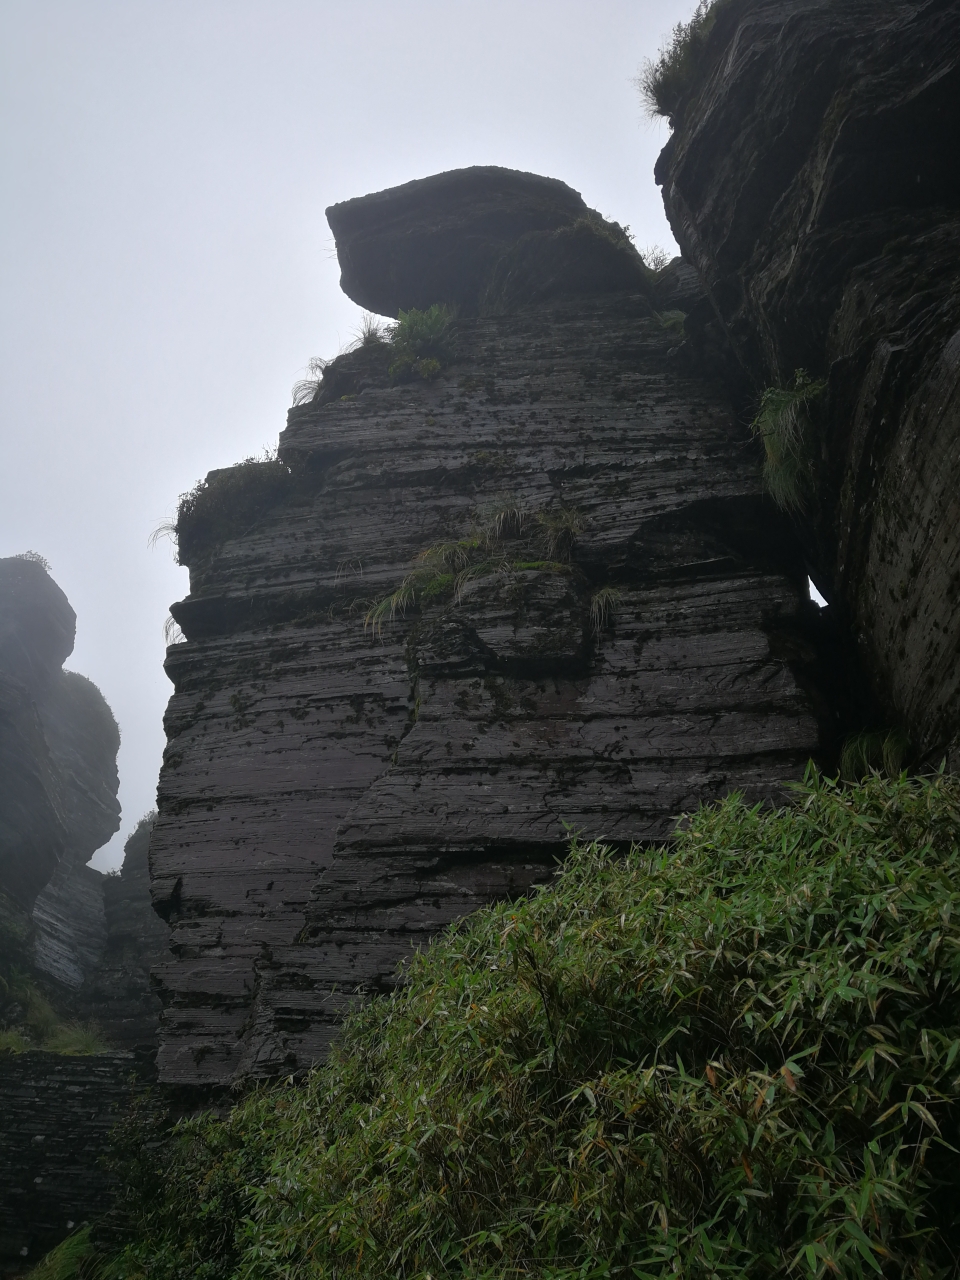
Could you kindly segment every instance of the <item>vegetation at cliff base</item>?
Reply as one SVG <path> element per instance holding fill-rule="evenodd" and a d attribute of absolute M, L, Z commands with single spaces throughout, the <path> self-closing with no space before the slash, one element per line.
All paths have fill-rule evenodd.
<path fill-rule="evenodd" d="M 100 1277 L 159 1280 L 332 1280 L 629 1277 L 955 1277 L 960 1243 L 960 786 L 954 778 L 870 778 L 849 788 L 811 772 L 789 806 L 775 811 L 734 797 L 696 812 L 669 847 L 617 855 L 597 844 L 575 844 L 557 880 L 527 900 L 481 910 L 411 960 L 407 986 L 354 1012 L 331 1060 L 306 1080 L 254 1092 L 222 1120 L 209 1115 L 180 1124 L 159 1154 L 151 1138 L 128 1169 L 120 1208 L 127 1244 L 98 1263 Z"/>

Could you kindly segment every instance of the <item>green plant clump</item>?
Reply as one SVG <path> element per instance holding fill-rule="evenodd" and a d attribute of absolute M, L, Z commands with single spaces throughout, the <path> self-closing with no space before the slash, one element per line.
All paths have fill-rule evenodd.
<path fill-rule="evenodd" d="M 389 367 L 390 377 L 396 381 L 405 381 L 416 377 L 430 381 L 441 372 L 441 362 L 446 353 L 446 338 L 451 316 L 449 309 L 441 304 L 435 304 L 426 310 L 399 310 L 397 323 L 390 332 L 389 339 L 393 347 L 395 356 Z"/>
<path fill-rule="evenodd" d="M 692 17 L 687 23 L 677 23 L 668 42 L 660 51 L 656 59 L 645 61 L 635 82 L 644 103 L 651 116 L 662 116 L 673 120 L 679 116 L 684 102 L 691 93 L 701 74 L 707 41 L 726 0 L 700 0 Z"/>
<path fill-rule="evenodd" d="M 686 820 L 671 847 L 614 855 L 600 844 L 575 844 L 557 880 L 524 902 L 487 907 L 412 959 L 405 987 L 354 1012 L 330 1061 L 305 1081 L 252 1094 L 223 1121 L 209 1115 L 180 1124 L 128 1204 L 128 1243 L 102 1274 L 160 1280 L 481 1279 L 583 1280 L 603 1277 L 765 1280 L 772 1277 L 957 1277 L 960 1252 L 960 787 L 955 779 L 870 778 L 851 789 L 811 771 L 789 807 L 773 811 L 734 796 Z"/>
<path fill-rule="evenodd" d="M 380 636 L 384 624 L 406 614 L 407 609 L 451 599 L 459 604 L 464 590 L 471 581 L 491 576 L 506 576 L 528 570 L 547 572 L 569 572 L 569 562 L 584 521 L 577 510 L 561 507 L 544 509 L 536 513 L 532 522 L 536 532 L 532 537 L 525 536 L 529 518 L 518 506 L 500 508 L 479 524 L 471 534 L 462 539 L 440 543 L 427 548 L 418 555 L 415 565 L 395 591 L 372 604 L 365 617 L 364 625 Z M 546 552 L 547 559 L 531 558 L 529 554 L 538 547 Z"/>
<path fill-rule="evenodd" d="M 796 369 L 792 384 L 785 387 L 768 387 L 762 394 L 758 412 L 751 424 L 751 430 L 762 442 L 765 454 L 763 477 L 765 485 L 775 502 L 784 510 L 801 510 L 804 506 L 810 481 L 809 470 L 808 442 L 806 438 L 807 410 L 810 403 L 824 391 L 827 382 L 813 379 L 804 369 Z"/>
<path fill-rule="evenodd" d="M 885 730 L 868 730 L 851 736 L 843 744 L 840 761 L 840 776 L 849 781 L 859 781 L 873 771 L 883 772 L 892 777 L 900 773 L 910 752 L 911 744 L 906 734 L 900 729 Z"/>
<path fill-rule="evenodd" d="M 289 494 L 293 479 L 290 468 L 274 456 L 250 457 L 232 467 L 212 471 L 189 492 L 181 495 L 175 520 L 159 529 L 156 536 L 171 535 L 176 539 L 178 563 L 190 565 L 228 539 L 244 532 Z"/>

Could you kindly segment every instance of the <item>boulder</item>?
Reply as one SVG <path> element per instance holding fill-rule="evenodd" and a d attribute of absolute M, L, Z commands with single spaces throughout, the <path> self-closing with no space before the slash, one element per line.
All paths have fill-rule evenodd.
<path fill-rule="evenodd" d="M 560 180 L 494 166 L 475 166 L 443 173 L 333 205 L 325 211 L 336 242 L 343 291 L 355 302 L 372 312 L 395 317 L 400 309 L 425 309 L 438 302 L 469 312 L 475 311 L 490 272 L 505 251 L 530 232 L 550 232 L 591 214 L 581 196 Z"/>

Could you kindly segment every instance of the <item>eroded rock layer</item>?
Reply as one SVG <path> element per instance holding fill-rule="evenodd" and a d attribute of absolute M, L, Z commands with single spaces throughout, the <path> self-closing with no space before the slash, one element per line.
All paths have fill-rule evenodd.
<path fill-rule="evenodd" d="M 809 407 L 803 462 L 812 572 L 855 632 L 884 727 L 907 730 L 917 758 L 937 763 L 960 729 L 960 189 L 960 5 L 951 0 L 725 0 L 657 171 L 674 234 L 704 282 L 713 306 L 758 395 L 764 387 L 790 387 L 799 368 L 827 386 Z"/>
<path fill-rule="evenodd" d="M 159 1069 L 168 1082 L 208 1083 L 302 1067 L 321 1056 L 347 999 L 394 982 L 397 962 L 441 926 L 490 899 L 519 893 L 551 873 L 571 827 L 619 841 L 660 839 L 681 810 L 739 787 L 765 797 L 800 772 L 831 726 L 815 714 L 816 653 L 802 567 L 773 507 L 760 495 L 755 453 L 716 387 L 678 373 L 671 338 L 645 293 L 619 293 L 457 321 L 439 379 L 392 385 L 389 348 L 363 346 L 328 369 L 315 402 L 292 410 L 279 452 L 290 471 L 288 491 L 241 530 L 231 523 L 191 560 L 191 595 L 172 609 L 188 640 L 168 650 L 167 669 L 175 684 L 151 855 L 154 900 L 172 925 L 174 959 L 159 970 L 165 1008 Z M 475 558 L 461 580 L 441 570 L 365 628 L 367 611 L 399 587 L 413 566 L 443 565 L 459 554 Z"/>

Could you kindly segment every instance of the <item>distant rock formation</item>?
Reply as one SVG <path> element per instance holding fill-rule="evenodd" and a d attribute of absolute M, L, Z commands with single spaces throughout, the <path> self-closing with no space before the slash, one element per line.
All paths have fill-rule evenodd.
<path fill-rule="evenodd" d="M 312 402 L 291 410 L 277 462 L 212 474 L 191 509 L 191 536 L 179 548 L 191 571 L 191 594 L 171 610 L 187 638 L 169 649 L 165 668 L 175 684 L 151 855 L 154 902 L 171 924 L 174 959 L 157 970 L 164 1002 L 160 1078 L 181 1084 L 211 1084 L 304 1068 L 322 1055 L 354 993 L 389 988 L 410 949 L 465 912 L 549 878 L 573 828 L 619 842 L 663 839 L 679 812 L 740 787 L 756 799 L 775 795 L 812 755 L 830 751 L 838 728 L 824 682 L 820 612 L 808 602 L 802 559 L 785 522 L 760 490 L 756 452 L 720 386 L 679 368 L 676 334 L 659 311 L 698 287 L 680 263 L 664 274 L 663 291 L 619 229 L 585 212 L 563 184 L 502 170 L 465 170 L 337 206 L 329 212 L 351 296 L 384 313 L 442 301 L 460 302 L 435 379 L 397 376 L 392 347 L 371 342 L 328 365 Z M 553 211 L 538 228 L 484 211 L 544 207 Z M 413 572 L 420 591 L 387 603 L 365 628 L 364 616 Z"/>
<path fill-rule="evenodd" d="M 111 1129 L 152 1075 L 160 1003 L 150 987 L 149 967 L 165 955 L 168 931 L 150 905 L 147 858 L 151 819 L 144 819 L 127 842 L 122 872 L 106 877 L 86 864 L 119 826 L 117 759 L 119 730 L 104 697 L 87 678 L 61 668 L 73 648 L 75 614 L 39 557 L 0 558 L 0 1026 L 7 1052 L 0 1051 L 0 1273 L 19 1274 L 82 1221 L 102 1212 L 110 1197 L 112 1178 L 102 1164 Z M 86 1048 L 109 1045 L 109 1052 L 69 1051 L 86 1035 Z M 55 1046 L 58 1051 L 18 1051 L 29 1043 Z"/>
<path fill-rule="evenodd" d="M 2 948 L 7 966 L 38 975 L 55 1006 L 68 1018 L 84 1017 L 116 1023 L 117 1044 L 125 1047 L 156 1040 L 157 1001 L 149 991 L 143 967 L 162 954 L 166 928 L 150 908 L 146 863 L 147 823 L 129 841 L 122 875 L 106 878 L 87 863 L 119 827 L 117 756 L 120 732 L 108 705 L 97 687 L 82 675 L 61 669 L 73 648 L 76 620 L 74 611 L 38 556 L 0 558 L 0 895 L 4 898 Z M 118 969 L 119 955 L 124 956 L 128 971 Z"/>
<path fill-rule="evenodd" d="M 37 704 L 45 701 L 74 645 L 75 615 L 64 594 L 38 561 L 12 557 L 0 560 L 0 888 L 21 907 L 31 911 L 38 892 L 50 881 L 60 862 L 68 839 L 65 810 L 64 781 L 50 750 Z"/>
<path fill-rule="evenodd" d="M 58 671 L 37 703 L 51 757 L 63 781 L 62 788 L 66 837 L 60 861 L 50 880 L 38 894 L 32 913 L 36 926 L 35 962 L 38 968 L 67 987 L 77 988 L 97 966 L 107 939 L 101 873 L 87 865 L 93 854 L 107 842 L 120 825 L 116 759 L 120 741 L 119 730 L 104 697 L 92 682 L 75 672 Z"/>
<path fill-rule="evenodd" d="M 764 387 L 790 387 L 799 368 L 827 385 L 808 409 L 803 459 L 807 474 L 806 524 L 811 572 L 855 636 L 882 723 L 908 733 L 916 757 L 935 764 L 957 746 L 960 720 L 960 168 L 960 13 L 955 0 L 730 0 L 722 6 L 656 169 L 674 234 L 705 285 L 712 306 L 756 397 Z"/>

